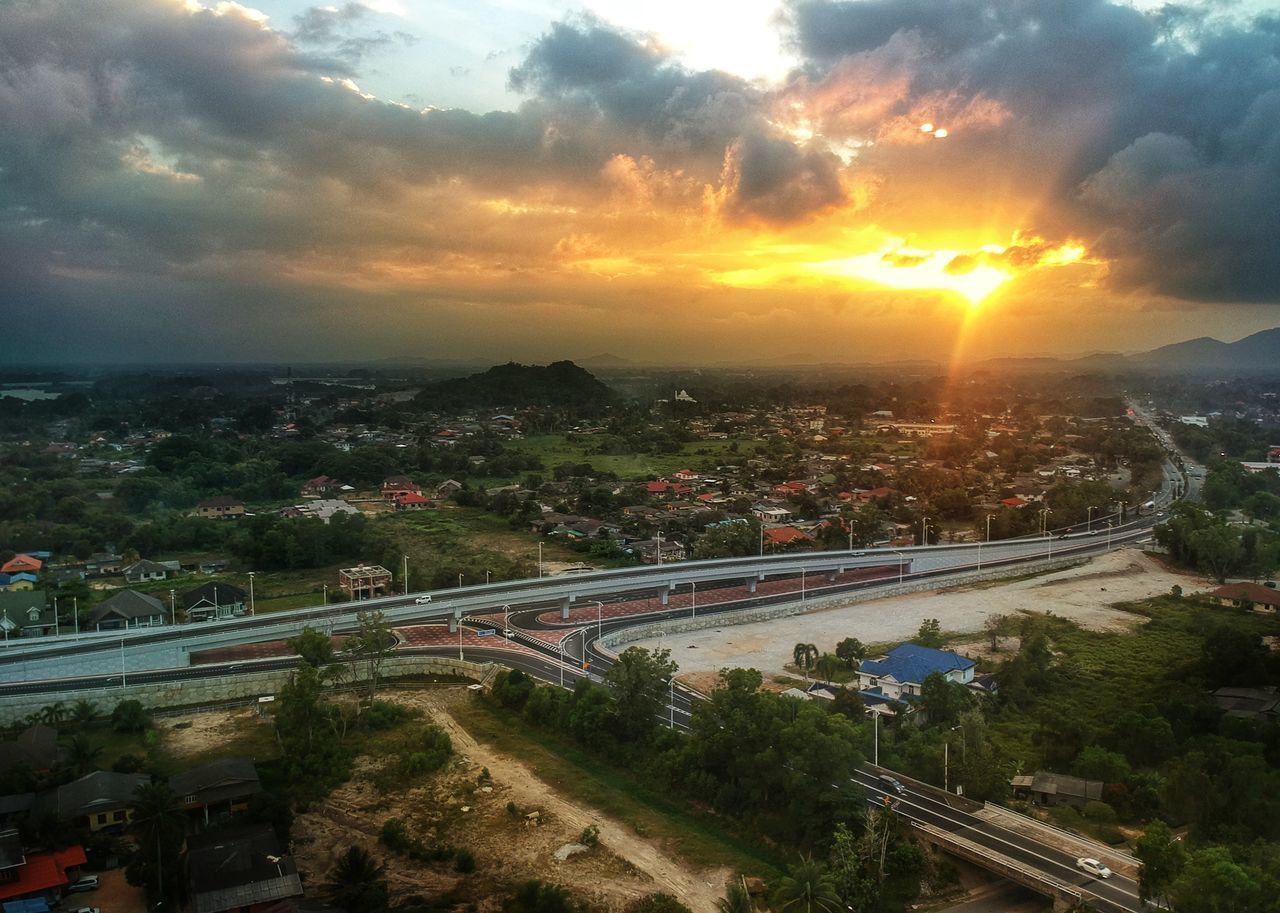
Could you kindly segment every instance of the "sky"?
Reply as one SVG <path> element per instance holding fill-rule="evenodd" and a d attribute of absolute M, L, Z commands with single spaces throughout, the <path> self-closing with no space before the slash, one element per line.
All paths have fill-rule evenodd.
<path fill-rule="evenodd" d="M 1228 341 L 1280 324 L 1280 15 L 1261 2 L 1129 3 L 1094 0 L 588 0 L 578 7 L 533 0 L 368 0 L 316 6 L 294 0 L 11 0 L 0 5 L 0 314 L 13 363 L 306 362 L 392 358 L 541 362 L 609 353 L 642 364 L 763 364 L 1132 352 L 1207 334 Z"/>

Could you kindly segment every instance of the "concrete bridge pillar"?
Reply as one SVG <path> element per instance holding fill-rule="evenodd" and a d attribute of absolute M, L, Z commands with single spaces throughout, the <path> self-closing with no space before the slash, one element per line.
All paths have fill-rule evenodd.
<path fill-rule="evenodd" d="M 460 617 L 460 610 L 456 610 L 448 616 L 448 629 L 449 633 L 457 633 Z"/>
<path fill-rule="evenodd" d="M 671 592 L 673 588 L 673 584 L 667 584 L 659 590 L 660 604 L 664 606 L 668 605 Z"/>
<path fill-rule="evenodd" d="M 562 620 L 568 620 L 571 606 L 573 600 L 573 596 L 567 596 L 560 599 L 560 615 Z"/>
<path fill-rule="evenodd" d="M 758 577 L 752 577 L 745 580 L 748 593 L 752 594 L 756 593 L 757 589 Z"/>

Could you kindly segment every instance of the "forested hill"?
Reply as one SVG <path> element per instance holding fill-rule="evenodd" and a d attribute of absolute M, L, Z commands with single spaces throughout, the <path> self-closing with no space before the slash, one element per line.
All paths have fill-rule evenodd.
<path fill-rule="evenodd" d="M 617 394 L 589 372 L 570 361 L 559 361 L 545 366 L 523 365 L 512 362 L 463 378 L 456 378 L 430 384 L 421 391 L 416 400 L 419 405 L 433 409 L 497 408 L 532 406 L 554 407 L 572 405 L 578 412 L 608 405 L 617 401 Z"/>

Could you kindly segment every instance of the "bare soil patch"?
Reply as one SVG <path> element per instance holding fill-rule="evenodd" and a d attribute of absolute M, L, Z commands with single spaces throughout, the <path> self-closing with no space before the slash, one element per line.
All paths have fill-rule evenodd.
<path fill-rule="evenodd" d="M 696 869 L 667 853 L 657 842 L 640 837 L 624 825 L 584 805 L 567 800 L 553 786 L 536 778 L 526 766 L 475 741 L 448 711 L 453 702 L 471 699 L 467 692 L 439 691 L 428 694 L 388 694 L 385 698 L 419 710 L 450 734 L 456 755 L 445 771 L 410 784 L 395 793 L 378 794 L 370 776 L 383 760 L 364 756 L 353 779 L 332 793 L 324 803 L 297 818 L 294 829 L 296 857 L 306 885 L 319 885 L 342 852 L 357 843 L 388 863 L 388 878 L 397 893 L 435 895 L 455 889 L 481 911 L 498 910 L 506 886 L 531 877 L 562 884 L 609 910 L 620 910 L 631 900 L 659 890 L 671 893 L 699 913 L 713 913 L 729 871 Z M 448 863 L 418 864 L 377 844 L 382 823 L 394 817 L 404 820 L 411 834 L 430 847 L 452 846 L 471 850 L 478 864 L 474 874 L 457 875 Z M 576 841 L 589 825 L 599 829 L 599 845 L 560 862 L 554 857 L 558 848 Z M 524 816 L 538 811 L 536 827 Z"/>
<path fill-rule="evenodd" d="M 1211 581 L 1173 569 L 1137 549 L 1122 549 L 1097 558 L 1081 566 L 1023 579 L 919 593 L 845 605 L 772 621 L 708 629 L 666 637 L 661 645 L 656 637 L 636 644 L 651 649 L 662 646 L 670 649 L 683 674 L 715 671 L 725 667 L 754 667 L 766 673 L 784 672 L 796 642 L 814 643 L 821 650 L 832 651 L 839 640 L 852 635 L 866 644 L 897 644 L 913 636 L 924 619 L 937 617 L 945 633 L 978 633 L 989 615 L 1048 611 L 1093 630 L 1129 631 L 1142 619 L 1115 606 L 1168 593 L 1175 583 L 1188 592 L 1213 588 Z"/>
<path fill-rule="evenodd" d="M 166 750 L 178 760 L 200 755 L 222 745 L 249 727 L 264 725 L 256 710 L 249 708 L 230 709 L 195 713 L 186 716 L 161 719 L 156 722 L 156 728 L 161 731 Z"/>

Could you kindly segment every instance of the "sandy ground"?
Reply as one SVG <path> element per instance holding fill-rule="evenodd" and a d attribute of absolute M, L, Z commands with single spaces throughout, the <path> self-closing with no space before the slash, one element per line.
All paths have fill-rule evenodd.
<path fill-rule="evenodd" d="M 1172 571 L 1136 549 L 1125 549 L 1099 557 L 1082 566 L 1027 579 L 926 592 L 846 605 L 773 621 L 709 629 L 635 642 L 648 649 L 667 647 L 683 673 L 692 673 L 697 681 L 724 667 L 753 667 L 767 674 L 783 673 L 797 642 L 814 643 L 821 651 L 833 651 L 838 640 L 854 636 L 867 645 L 897 644 L 914 636 L 922 620 L 937 617 L 945 633 L 980 632 L 988 615 L 1047 611 L 1095 630 L 1128 630 L 1138 621 L 1137 616 L 1115 609 L 1112 604 L 1167 594 L 1175 583 L 1188 593 L 1213 588 L 1211 581 Z M 981 639 L 976 638 L 970 653 L 980 653 Z"/>

